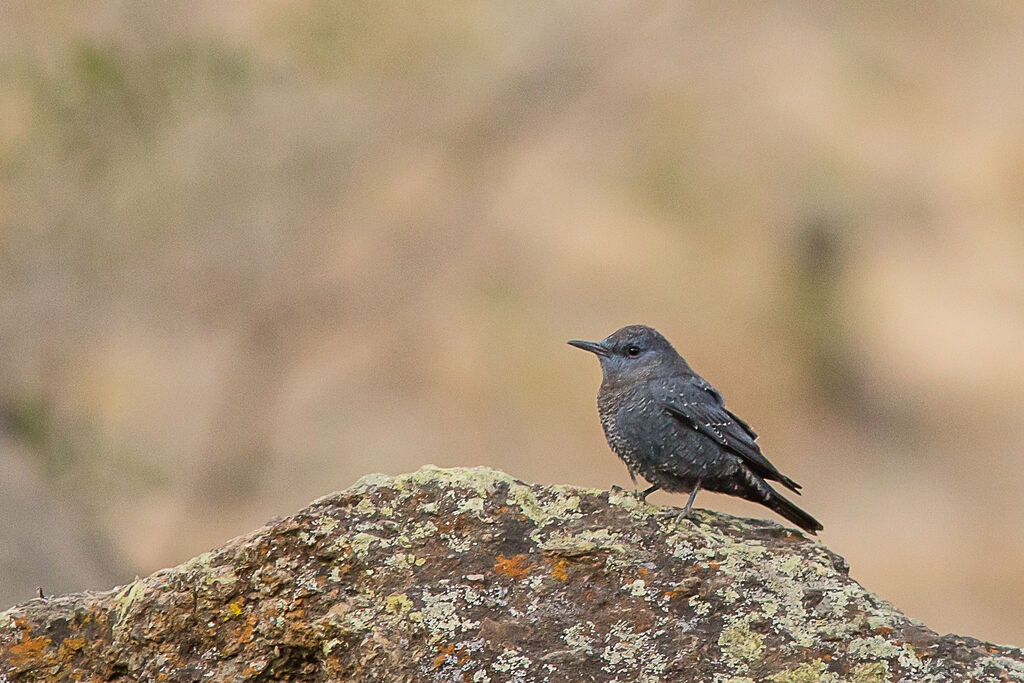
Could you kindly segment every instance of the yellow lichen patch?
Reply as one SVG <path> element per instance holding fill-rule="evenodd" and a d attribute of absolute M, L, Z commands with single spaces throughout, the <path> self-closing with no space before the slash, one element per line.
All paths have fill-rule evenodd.
<path fill-rule="evenodd" d="M 504 555 L 499 555 L 494 566 L 494 572 L 501 574 L 517 579 L 522 579 L 526 577 L 532 569 L 536 568 L 536 565 L 527 565 L 525 555 L 519 554 L 507 559 Z"/>
<path fill-rule="evenodd" d="M 61 647 L 68 649 L 66 650 L 76 651 L 82 649 L 85 644 L 85 639 L 82 637 L 68 637 L 61 643 Z"/>

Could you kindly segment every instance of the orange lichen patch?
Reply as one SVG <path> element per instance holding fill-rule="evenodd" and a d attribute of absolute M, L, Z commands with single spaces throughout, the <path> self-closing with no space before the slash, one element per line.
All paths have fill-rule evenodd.
<path fill-rule="evenodd" d="M 439 668 L 444 664 L 447 658 L 455 653 L 455 645 L 449 644 L 440 649 L 440 653 L 433 661 L 434 668 Z"/>
<path fill-rule="evenodd" d="M 50 638 L 46 636 L 40 636 L 33 638 L 26 638 L 27 632 L 23 632 L 21 641 L 11 646 L 8 650 L 10 657 L 10 662 L 15 668 L 19 668 L 27 664 L 34 662 L 52 642 Z"/>
<path fill-rule="evenodd" d="M 226 630 L 225 635 L 226 641 L 222 648 L 222 653 L 229 656 L 250 645 L 254 638 L 254 630 L 256 625 L 259 620 L 259 616 L 255 614 L 250 614 L 245 617 L 245 622 L 235 622 L 234 630 Z"/>
<path fill-rule="evenodd" d="M 556 558 L 546 558 L 546 561 L 550 563 L 552 575 L 564 583 L 568 580 L 567 568 L 569 564 L 569 559 L 562 557 L 558 557 Z"/>
<path fill-rule="evenodd" d="M 717 570 L 722 566 L 718 563 L 713 561 L 710 561 L 708 566 L 712 569 Z"/>
<path fill-rule="evenodd" d="M 637 569 L 637 573 L 642 576 L 644 576 L 648 574 L 648 569 L 644 568 L 645 567 L 641 567 Z"/>
<path fill-rule="evenodd" d="M 875 634 L 883 637 L 887 637 L 893 633 L 892 629 L 887 627 L 882 626 L 873 630 Z"/>
<path fill-rule="evenodd" d="M 507 559 L 504 555 L 499 554 L 497 561 L 494 566 L 494 572 L 506 575 L 516 579 L 521 579 L 526 577 L 532 569 L 536 568 L 536 565 L 526 565 L 526 559 L 525 555 L 519 554 Z"/>

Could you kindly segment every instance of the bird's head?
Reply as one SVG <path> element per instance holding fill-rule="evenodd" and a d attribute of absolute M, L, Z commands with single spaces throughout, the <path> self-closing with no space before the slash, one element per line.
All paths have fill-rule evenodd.
<path fill-rule="evenodd" d="M 599 342 L 571 340 L 567 343 L 573 346 L 591 352 L 598 356 L 606 384 L 611 385 L 652 379 L 689 371 L 689 367 L 664 336 L 651 327 L 640 325 L 631 325 L 618 330 Z"/>

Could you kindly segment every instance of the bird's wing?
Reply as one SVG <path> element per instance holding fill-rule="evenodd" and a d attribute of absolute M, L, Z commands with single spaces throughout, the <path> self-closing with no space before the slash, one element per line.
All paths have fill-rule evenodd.
<path fill-rule="evenodd" d="M 764 456 L 755 442 L 757 435 L 747 424 L 725 408 L 721 395 L 708 383 L 700 377 L 676 378 L 652 381 L 651 389 L 656 399 L 673 416 L 712 439 L 731 452 L 741 457 L 754 472 L 767 479 L 778 481 L 798 494 L 800 485 L 780 473 Z"/>
<path fill-rule="evenodd" d="M 724 400 L 720 393 L 706 380 L 699 376 L 694 376 L 693 381 L 712 396 L 720 407 L 749 435 L 750 439 L 756 440 L 758 436 L 756 432 L 750 427 L 751 426 L 724 406 Z"/>

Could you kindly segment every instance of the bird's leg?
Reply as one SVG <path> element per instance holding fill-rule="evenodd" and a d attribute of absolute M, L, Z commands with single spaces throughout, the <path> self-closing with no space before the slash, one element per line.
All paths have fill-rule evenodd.
<path fill-rule="evenodd" d="M 649 494 L 659 490 L 660 487 L 657 485 L 652 485 L 641 492 L 636 494 L 641 501 L 646 502 L 646 498 Z"/>
<path fill-rule="evenodd" d="M 627 467 L 633 484 L 633 492 L 636 496 L 638 492 L 638 486 L 637 482 L 636 475 L 632 467 Z"/>
<path fill-rule="evenodd" d="M 700 487 L 701 480 L 697 480 L 688 498 L 687 502 L 679 516 L 685 519 L 689 519 L 691 514 L 691 510 L 697 493 Z"/>
<path fill-rule="evenodd" d="M 701 480 L 698 480 L 691 491 L 683 510 L 677 512 L 673 509 L 664 511 L 659 514 L 665 518 L 670 518 L 676 520 L 691 519 L 692 506 L 694 502 L 697 493 L 700 488 Z"/>

